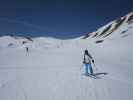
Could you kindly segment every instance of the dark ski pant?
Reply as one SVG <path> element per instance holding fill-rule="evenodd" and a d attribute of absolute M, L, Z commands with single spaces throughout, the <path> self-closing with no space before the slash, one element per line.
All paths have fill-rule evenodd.
<path fill-rule="evenodd" d="M 93 70 L 91 64 L 89 63 L 85 63 L 85 73 L 88 74 L 93 74 Z M 89 68 L 89 73 L 88 71 Z"/>

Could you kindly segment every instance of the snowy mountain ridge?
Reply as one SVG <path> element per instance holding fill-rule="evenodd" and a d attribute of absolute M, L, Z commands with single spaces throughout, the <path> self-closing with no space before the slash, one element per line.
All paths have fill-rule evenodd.
<path fill-rule="evenodd" d="M 125 26 L 123 27 L 127 28 L 121 31 L 121 34 L 126 32 L 124 31 L 126 31 L 131 28 L 132 28 L 131 25 L 133 22 L 133 12 L 132 12 L 128 14 L 127 15 L 122 17 L 115 20 L 100 28 L 96 31 L 85 35 L 86 36 L 81 37 L 85 39 L 89 37 L 96 38 L 103 38 L 103 39 L 107 37 L 116 31 L 120 29 L 120 27 Z"/>
<path fill-rule="evenodd" d="M 133 12 L 132 12 L 128 14 L 111 22 L 104 26 L 100 28 L 96 31 L 91 33 L 86 34 L 86 35 L 76 39 L 70 39 L 70 41 L 73 40 L 77 40 L 82 38 L 83 39 L 92 39 L 92 38 L 94 39 L 96 43 L 101 43 L 108 38 L 112 37 L 115 38 L 116 36 L 116 39 L 120 37 L 124 38 L 125 37 L 129 36 L 129 32 L 131 34 L 129 31 L 133 29 Z M 59 43 L 57 44 L 62 43 L 63 40 L 47 37 L 39 37 L 35 38 L 25 37 L 21 37 L 9 35 L 10 36 L 4 36 L 0 37 L 0 46 L 8 46 L 12 47 L 15 46 L 15 45 L 20 47 L 25 46 L 28 44 L 35 45 L 35 44 L 38 45 L 43 44 L 41 45 L 45 44 L 47 45 L 50 44 L 55 44 L 57 43 L 52 40 L 54 40 L 58 42 Z M 64 40 L 67 41 L 69 40 Z"/>

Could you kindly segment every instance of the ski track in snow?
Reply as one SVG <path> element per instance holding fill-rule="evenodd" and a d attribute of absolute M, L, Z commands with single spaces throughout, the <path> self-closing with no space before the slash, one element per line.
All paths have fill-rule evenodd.
<path fill-rule="evenodd" d="M 19 73 L 15 74 L 17 75 L 13 75 L 16 77 L 15 81 L 13 77 L 8 81 L 4 83 L 1 85 L 1 89 L 7 90 L 6 86 L 7 87 L 17 93 L 17 92 L 21 93 L 19 95 L 21 99 L 22 100 L 33 100 L 35 96 L 31 97 L 31 96 L 36 94 L 33 93 L 32 95 L 30 94 L 31 90 L 30 90 L 26 89 L 26 83 L 24 82 L 28 82 L 28 84 L 27 88 L 28 88 L 31 83 L 32 83 L 34 84 L 31 88 L 32 90 L 33 86 L 34 86 L 37 88 L 36 86 L 37 82 L 35 85 L 34 83 L 39 78 L 38 73 L 41 73 L 43 77 L 43 75 L 50 79 L 48 80 L 50 81 L 54 78 L 55 78 L 54 80 L 56 84 L 55 85 L 55 90 L 53 89 L 50 93 L 53 91 L 57 91 L 60 93 L 63 90 L 61 89 L 60 89 L 56 81 L 57 80 L 59 81 L 57 82 L 62 82 L 64 83 L 61 83 L 65 85 L 69 84 L 70 85 L 72 81 L 73 82 L 76 83 L 72 80 L 74 80 L 79 83 L 76 85 L 78 86 L 74 87 L 76 86 L 73 85 L 74 88 L 79 87 L 82 89 L 77 89 L 79 92 L 80 93 L 76 96 L 72 96 L 69 98 L 70 94 L 67 92 L 69 94 L 61 94 L 66 98 L 65 100 L 69 99 L 71 100 L 80 100 L 83 98 L 86 100 L 89 98 L 90 98 L 93 100 L 102 100 L 110 98 L 110 93 L 111 91 L 108 85 L 108 81 L 121 83 L 122 84 L 130 86 L 130 89 L 133 85 L 133 83 L 126 81 L 122 80 L 124 79 L 118 79 L 120 78 L 110 76 L 110 73 L 102 78 L 103 79 L 93 79 L 82 75 L 83 71 L 83 68 L 81 71 L 80 68 L 82 65 L 81 63 L 79 67 L 78 63 L 77 65 L 75 65 L 67 67 L 66 66 L 62 67 L 62 65 L 57 64 L 55 68 L 54 69 L 54 65 L 36 66 L 27 66 L 23 65 L 23 66 L 18 64 L 18 66 L 16 66 L 2 65 L 5 67 L 0 66 L 0 72 L 3 72 L 7 73 L 11 72 L 15 73 L 18 71 Z M 48 96 L 36 95 L 37 96 L 35 100 L 39 98 L 37 97 L 47 97 L 47 99 L 51 100 L 55 97 L 51 98 Z M 40 80 L 39 84 L 42 85 L 41 82 L 42 80 L 42 84 L 46 79 L 46 77 L 43 78 L 45 79 L 41 78 L 38 80 Z M 55 96 L 56 99 L 64 98 L 62 97 L 58 97 L 58 92 Z M 64 90 L 70 91 L 71 90 L 70 87 L 67 89 L 65 88 Z M 17 97 L 13 96 L 9 96 L 17 100 Z M 33 75 L 35 78 L 36 79 L 32 78 L 30 82 L 30 78 Z M 46 85 L 44 82 L 44 85 L 49 86 L 48 84 L 50 84 L 50 83 L 49 81 Z M 11 84 L 16 84 L 18 85 L 13 88 L 11 87 L 15 86 Z M 97 84 L 100 81 L 101 86 Z M 8 100 L 8 99 L 3 97 L 3 99 Z M 52 75 L 54 76 L 53 78 L 50 76 Z M 53 88 L 53 86 L 52 84 L 51 88 Z M 14 95 L 18 95 L 16 94 L 11 94 Z M 45 94 L 45 90 L 43 90 L 44 92 Z M 67 97 L 64 95 L 68 95 Z M 5 74 L 4 78 L 6 76 Z M 69 79 L 70 77 L 71 81 Z M 66 81 L 67 83 L 67 84 L 65 83 Z M 50 87 L 48 89 L 49 91 Z M 50 74 L 48 73 L 51 73 L 51 75 Z M 18 75 L 17 77 L 15 76 Z M 8 77 L 10 78 L 9 75 Z M 63 79 L 64 81 L 64 82 L 62 80 Z M 60 86 L 63 87 L 65 86 Z M 44 98 L 40 99 L 41 100 Z M 104 67 L 103 65 L 102 67 Z M 11 73 L 10 75 L 12 75 Z M 31 75 L 29 74 L 33 74 Z M 36 76 L 37 75 L 37 77 L 34 76 Z M 6 77 L 5 79 L 7 79 Z M 66 78 L 64 79 L 62 78 Z M 37 93 L 36 91 L 35 93 Z M 67 75 L 69 76 L 66 76 Z M 11 80 L 12 79 L 14 80 Z M 57 90 L 56 89 L 57 88 Z"/>

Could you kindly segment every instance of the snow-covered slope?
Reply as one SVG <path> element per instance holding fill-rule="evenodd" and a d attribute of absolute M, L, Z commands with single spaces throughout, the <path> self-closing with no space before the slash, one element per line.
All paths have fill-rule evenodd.
<path fill-rule="evenodd" d="M 84 35 L 86 36 L 81 37 L 85 39 L 89 37 L 96 38 L 100 38 L 104 39 L 108 37 L 112 34 L 117 33 L 119 29 L 119 34 L 121 34 L 124 38 L 125 36 L 125 34 L 123 33 L 125 33 L 129 30 L 131 29 L 129 28 L 132 28 L 131 24 L 133 23 L 133 12 L 132 12 L 128 14 L 127 15 L 117 19 L 118 20 L 115 20 L 109 23 L 101 28 L 100 27 L 97 31 Z"/>
<path fill-rule="evenodd" d="M 126 23 L 132 13 L 131 13 L 127 15 L 126 14 L 126 18 L 123 23 L 118 28 L 114 30 L 112 26 L 114 26 L 114 21 L 98 30 L 98 35 L 94 37 L 94 31 L 88 38 L 82 39 L 82 37 L 76 39 L 64 40 L 60 40 L 52 38 L 36 38 L 30 39 L 19 37 L 6 36 L 0 37 L 0 100 L 132 100 L 133 98 L 132 92 L 133 92 L 133 57 L 132 55 L 133 47 L 131 43 L 133 42 L 133 24 L 130 19 L 130 23 Z M 95 64 L 98 69 L 97 71 L 94 67 L 94 73 L 108 73 L 104 76 L 100 76 L 102 79 L 95 79 L 88 77 L 84 76 L 84 68 L 82 63 L 83 57 L 83 50 L 88 49 L 90 53 L 91 53 L 95 60 Z M 110 24 L 112 25 L 110 29 L 106 30 L 104 35 L 100 35 Z M 29 52 L 26 52 L 26 47 L 29 47 Z M 106 33 L 106 35 L 111 32 L 113 32 L 106 37 L 104 37 Z M 110 30 L 113 29 L 113 31 Z"/>

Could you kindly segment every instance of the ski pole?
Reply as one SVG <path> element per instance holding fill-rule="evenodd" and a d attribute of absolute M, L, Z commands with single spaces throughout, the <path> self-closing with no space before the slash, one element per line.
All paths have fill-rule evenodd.
<path fill-rule="evenodd" d="M 93 64 L 96 69 L 97 71 L 98 69 L 93 61 Z"/>
<path fill-rule="evenodd" d="M 92 62 L 96 70 L 98 70 L 98 68 L 96 66 L 94 62 L 94 59 L 92 59 Z"/>

